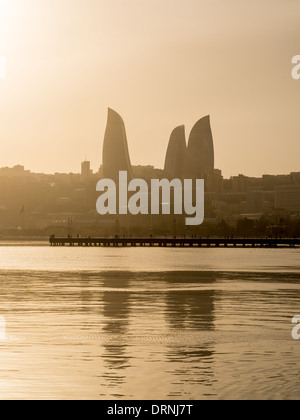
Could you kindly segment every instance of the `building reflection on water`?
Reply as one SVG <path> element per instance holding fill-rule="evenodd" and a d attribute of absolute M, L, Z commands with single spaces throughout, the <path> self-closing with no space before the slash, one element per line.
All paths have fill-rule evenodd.
<path fill-rule="evenodd" d="M 103 324 L 102 333 L 110 335 L 113 335 L 112 340 L 107 343 L 105 341 L 103 347 L 104 351 L 102 356 L 108 369 L 104 376 L 111 387 L 115 387 L 126 381 L 126 375 L 124 371 L 130 364 L 130 357 L 128 353 L 128 348 L 126 336 L 129 332 L 129 319 L 131 311 L 130 302 L 130 283 L 128 278 L 123 277 L 118 279 L 107 279 L 103 284 L 111 290 L 107 290 L 102 294 L 103 316 Z"/>
<path fill-rule="evenodd" d="M 214 329 L 214 302 L 215 294 L 214 290 L 208 290 L 208 286 L 216 281 L 212 272 L 206 277 L 199 273 L 189 272 L 191 273 L 167 273 L 165 281 L 170 291 L 167 291 L 165 296 L 166 304 L 166 319 L 171 328 L 199 330 L 210 331 Z M 202 291 L 199 286 L 207 286 Z"/>
<path fill-rule="evenodd" d="M 195 335 L 208 333 L 214 330 L 215 326 L 214 305 L 215 297 L 214 284 L 216 280 L 214 274 L 178 272 L 153 273 L 108 272 L 110 273 L 86 274 L 87 278 L 82 279 L 81 301 L 85 311 L 91 311 L 96 321 L 101 339 L 99 351 L 99 358 L 103 367 L 101 377 L 101 384 L 115 391 L 115 396 L 128 379 L 128 369 L 146 361 L 152 364 L 151 355 L 156 354 L 156 363 L 158 358 L 162 361 L 170 364 L 169 374 L 179 377 L 179 382 L 193 381 L 202 382 L 209 386 L 213 379 L 213 372 L 212 368 L 214 352 L 212 344 L 205 344 L 205 340 L 199 343 L 195 341 Z M 148 329 L 154 338 L 159 336 L 162 341 L 153 344 L 143 328 L 144 323 L 148 325 Z M 192 376 L 186 374 L 185 363 Z"/>
<path fill-rule="evenodd" d="M 166 351 L 166 358 L 174 367 L 173 373 L 178 379 L 184 390 L 184 383 L 189 383 L 190 385 L 194 383 L 201 384 L 206 387 L 212 386 L 214 382 L 214 374 L 213 370 L 214 354 L 213 345 L 205 340 L 205 335 L 215 329 L 214 320 L 215 322 L 214 312 L 215 290 L 210 290 L 209 285 L 213 285 L 216 281 L 215 274 L 195 273 L 180 273 L 173 275 L 168 275 L 166 281 L 174 289 L 167 292 L 165 297 L 166 301 L 166 319 L 171 330 L 185 332 L 186 334 L 186 341 L 181 345 L 176 344 L 169 346 Z M 200 334 L 200 343 L 195 343 L 188 332 Z M 169 397 L 179 396 L 183 394 L 172 393 Z M 206 287 L 201 291 L 201 285 Z M 185 365 L 188 365 L 188 369 L 185 369 Z"/>

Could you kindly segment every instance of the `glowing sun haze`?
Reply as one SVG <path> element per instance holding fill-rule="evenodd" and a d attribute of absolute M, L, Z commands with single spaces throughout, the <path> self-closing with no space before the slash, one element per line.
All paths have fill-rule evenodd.
<path fill-rule="evenodd" d="M 150 164 L 162 168 L 170 134 L 176 126 L 185 124 L 188 136 L 194 122 L 210 113 L 215 143 L 216 165 L 227 176 L 242 173 L 253 175 L 299 171 L 300 141 L 300 120 L 299 116 L 300 82 L 291 78 L 291 58 L 300 53 L 300 9 L 298 0 L 227 0 L 83 0 L 0 0 L 0 79 L 0 135 L 1 143 L 0 166 L 24 165 L 29 170 L 43 172 L 78 172 L 85 155 L 91 160 L 94 171 L 99 168 L 102 157 L 102 143 L 106 124 L 107 106 L 121 114 L 125 122 L 132 164 Z"/>

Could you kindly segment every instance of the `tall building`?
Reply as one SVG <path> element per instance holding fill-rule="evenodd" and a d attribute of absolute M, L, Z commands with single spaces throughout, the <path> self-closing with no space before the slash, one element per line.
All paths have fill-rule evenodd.
<path fill-rule="evenodd" d="M 108 114 L 107 125 L 104 139 L 103 150 L 103 176 L 110 179 L 117 180 L 119 179 L 119 171 L 127 171 L 128 175 L 128 179 L 133 179 L 133 174 L 129 154 L 126 131 L 124 122 L 120 115 L 111 109 L 108 109 Z"/>
<path fill-rule="evenodd" d="M 174 129 L 171 135 L 167 151 L 165 163 L 164 170 L 167 176 L 172 179 L 177 178 L 183 178 L 186 154 L 187 149 L 186 144 L 185 132 L 185 128 L 183 125 Z"/>
<path fill-rule="evenodd" d="M 85 161 L 81 163 L 81 175 L 83 179 L 88 179 L 92 173 L 92 171 L 90 165 L 90 161 Z"/>
<path fill-rule="evenodd" d="M 206 116 L 198 121 L 193 128 L 190 134 L 187 151 L 187 157 L 185 166 L 185 170 L 186 174 L 195 177 L 201 178 L 205 173 L 210 172 L 214 170 L 214 150 L 213 139 L 210 122 L 210 116 Z"/>

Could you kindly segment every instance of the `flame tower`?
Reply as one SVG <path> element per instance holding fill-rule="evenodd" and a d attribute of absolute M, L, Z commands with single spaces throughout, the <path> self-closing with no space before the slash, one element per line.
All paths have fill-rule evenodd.
<path fill-rule="evenodd" d="M 133 173 L 129 153 L 125 125 L 121 116 L 116 112 L 109 108 L 108 111 L 108 116 L 106 129 L 104 138 L 103 151 L 103 174 L 104 178 L 110 178 L 108 179 L 118 180 L 119 176 L 119 171 L 127 171 L 129 180 L 133 178 Z"/>
<path fill-rule="evenodd" d="M 214 170 L 214 148 L 213 139 L 210 121 L 210 116 L 206 116 L 198 121 L 193 128 L 190 134 L 187 151 L 187 155 L 185 167 L 185 173 L 190 174 L 194 177 L 202 177 L 206 173 Z"/>
<path fill-rule="evenodd" d="M 166 156 L 164 171 L 169 178 L 182 178 L 184 174 L 185 160 L 187 149 L 186 145 L 185 130 L 185 126 L 183 125 L 174 129 L 171 135 Z"/>

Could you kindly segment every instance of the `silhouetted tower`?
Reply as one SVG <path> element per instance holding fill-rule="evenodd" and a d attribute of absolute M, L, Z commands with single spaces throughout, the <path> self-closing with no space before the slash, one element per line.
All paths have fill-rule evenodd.
<path fill-rule="evenodd" d="M 187 151 L 187 156 L 185 166 L 185 173 L 190 174 L 194 177 L 202 177 L 204 173 L 210 172 L 214 170 L 214 148 L 213 139 L 210 122 L 210 117 L 206 116 L 198 121 L 193 128 L 190 134 Z"/>
<path fill-rule="evenodd" d="M 127 171 L 129 180 L 133 178 L 132 168 L 130 160 L 127 139 L 125 126 L 123 120 L 120 115 L 111 109 L 108 109 L 108 117 L 106 130 L 104 139 L 103 152 L 103 176 L 110 179 L 117 180 L 119 179 L 119 171 Z"/>
<path fill-rule="evenodd" d="M 185 129 L 184 124 L 174 129 L 171 135 L 166 156 L 165 164 L 164 169 L 167 177 L 171 179 L 178 178 L 182 178 L 184 173 L 185 162 L 187 150 L 186 143 L 185 133 Z"/>

